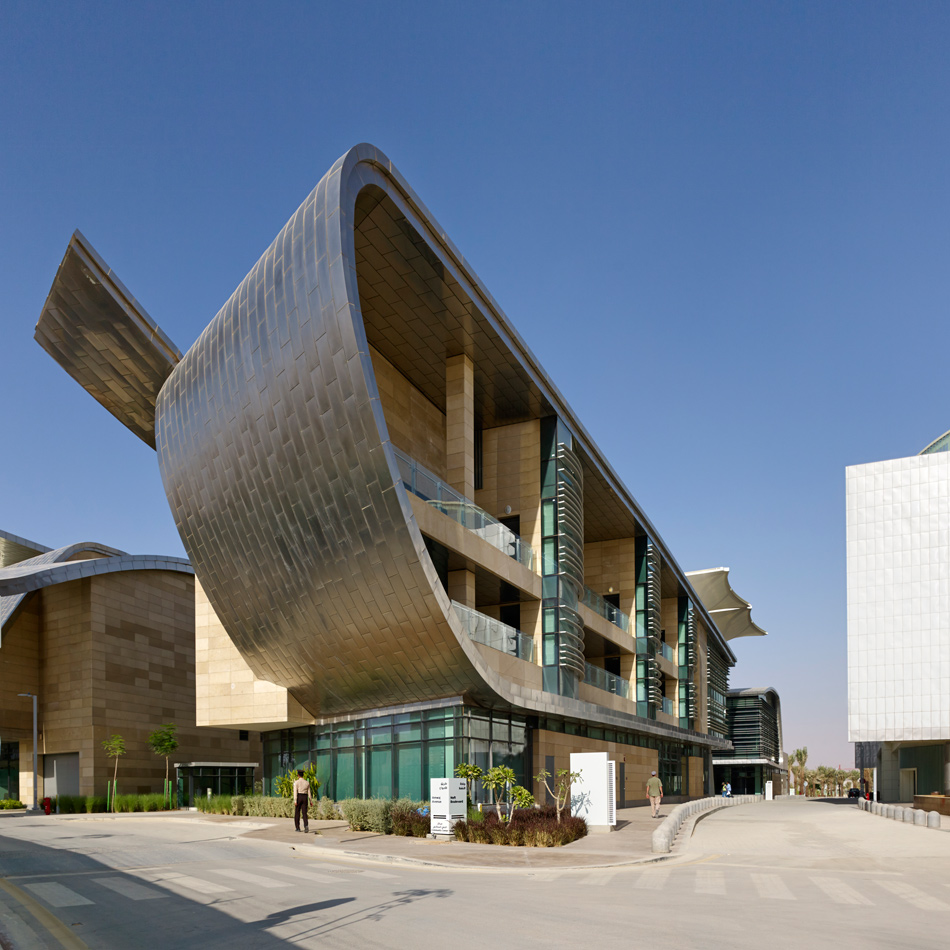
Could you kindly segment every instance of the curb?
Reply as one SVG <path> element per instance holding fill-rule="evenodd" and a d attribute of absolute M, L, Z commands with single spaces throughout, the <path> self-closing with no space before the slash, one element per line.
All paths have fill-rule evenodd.
<path fill-rule="evenodd" d="M 741 795 L 728 798 L 716 797 L 701 799 L 677 805 L 658 828 L 652 834 L 652 850 L 654 854 L 667 854 L 671 852 L 678 833 L 683 825 L 694 816 L 705 815 L 721 809 L 737 805 L 763 801 L 765 796 L 759 794 L 755 795 Z M 690 826 L 690 832 L 695 824 L 694 820 Z"/>

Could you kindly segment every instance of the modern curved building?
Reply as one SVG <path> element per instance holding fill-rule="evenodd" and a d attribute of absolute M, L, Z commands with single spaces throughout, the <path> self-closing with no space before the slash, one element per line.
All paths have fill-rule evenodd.
<path fill-rule="evenodd" d="M 711 781 L 711 751 L 727 747 L 724 696 L 734 653 L 691 580 L 483 284 L 390 161 L 373 146 L 359 145 L 337 160 L 183 357 L 79 233 L 72 238 L 35 332 L 39 343 L 104 406 L 156 451 L 170 507 L 197 577 L 196 633 L 199 722 L 264 732 L 266 774 L 312 759 L 332 796 L 424 793 L 428 777 L 447 775 L 459 760 L 512 764 L 524 783 L 540 768 L 566 767 L 570 751 L 608 751 L 619 763 L 619 800 L 641 801 L 646 776 L 656 767 L 671 794 L 700 795 Z M 759 632 L 744 613 L 729 636 Z"/>

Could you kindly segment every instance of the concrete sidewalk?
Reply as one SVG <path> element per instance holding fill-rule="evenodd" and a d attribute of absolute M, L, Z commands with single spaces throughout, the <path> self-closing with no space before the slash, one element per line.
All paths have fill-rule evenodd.
<path fill-rule="evenodd" d="M 680 853 L 693 825 L 684 826 L 671 853 L 655 856 L 652 851 L 652 834 L 661 823 L 661 819 L 651 819 L 649 807 L 618 809 L 616 830 L 610 833 L 591 834 L 566 846 L 551 848 L 510 847 L 392 836 L 368 832 L 351 832 L 344 821 L 310 821 L 310 836 L 295 832 L 290 822 L 285 820 L 229 818 L 202 816 L 207 819 L 222 821 L 272 821 L 269 827 L 249 832 L 243 836 L 287 843 L 299 849 L 313 848 L 315 852 L 388 863 L 406 863 L 465 869 L 498 870 L 519 868 L 540 869 L 584 869 L 646 863 L 669 859 Z M 660 810 L 664 819 L 671 810 L 672 806 Z"/>

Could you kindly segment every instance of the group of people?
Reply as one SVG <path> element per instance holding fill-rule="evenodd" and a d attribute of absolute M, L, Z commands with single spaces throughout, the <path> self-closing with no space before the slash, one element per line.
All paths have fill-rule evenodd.
<path fill-rule="evenodd" d="M 722 785 L 722 797 L 727 798 L 732 796 L 732 790 L 731 783 L 723 782 Z"/>

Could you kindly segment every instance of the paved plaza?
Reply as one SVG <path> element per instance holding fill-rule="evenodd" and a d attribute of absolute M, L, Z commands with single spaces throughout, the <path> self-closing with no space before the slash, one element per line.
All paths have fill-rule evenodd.
<path fill-rule="evenodd" d="M 846 804 L 782 799 L 727 808 L 703 818 L 670 856 L 658 861 L 649 851 L 650 820 L 644 808 L 624 811 L 621 830 L 561 849 L 514 849 L 445 844 L 348 832 L 340 823 L 323 824 L 321 836 L 295 834 L 289 822 L 182 815 L 58 817 L 6 817 L 0 820 L 0 945 L 5 950 L 128 950 L 132 948 L 214 948 L 360 947 L 423 948 L 501 940 L 525 948 L 641 945 L 717 948 L 799 947 L 813 939 L 863 947 L 945 947 L 950 915 L 950 834 L 877 818 Z"/>

